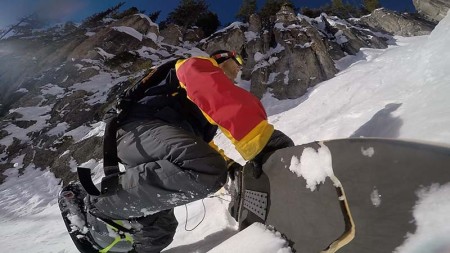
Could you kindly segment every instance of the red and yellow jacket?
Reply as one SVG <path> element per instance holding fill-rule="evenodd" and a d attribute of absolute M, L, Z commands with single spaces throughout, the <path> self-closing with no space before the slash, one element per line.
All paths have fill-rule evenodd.
<path fill-rule="evenodd" d="M 222 69 L 219 68 L 217 62 L 211 58 L 196 57 L 192 58 L 180 60 L 176 63 L 176 74 L 182 88 L 186 89 L 187 98 L 195 104 L 200 109 L 207 120 L 212 124 L 218 126 L 221 130 L 232 142 L 237 150 L 245 160 L 250 160 L 256 156 L 264 147 L 268 141 L 274 130 L 273 126 L 267 122 L 267 115 L 262 105 L 258 99 L 250 93 L 243 89 L 237 86 L 227 78 Z"/>

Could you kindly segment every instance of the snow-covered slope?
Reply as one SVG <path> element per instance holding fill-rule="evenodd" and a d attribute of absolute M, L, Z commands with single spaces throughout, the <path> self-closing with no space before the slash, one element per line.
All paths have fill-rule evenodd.
<path fill-rule="evenodd" d="M 276 127 L 292 137 L 297 144 L 326 139 L 363 136 L 371 136 L 420 140 L 450 145 L 450 101 L 447 97 L 450 91 L 450 16 L 446 16 L 429 36 L 407 38 L 396 37 L 400 46 L 393 46 L 384 50 L 364 49 L 356 56 L 349 56 L 337 63 L 337 67 L 344 68 L 336 77 L 313 88 L 304 96 L 296 100 L 286 101 L 279 101 L 267 95 L 262 99 L 270 115 L 270 120 Z M 2 252 L 77 252 L 67 233 L 59 213 L 56 201 L 56 194 L 59 189 L 58 180 L 49 172 L 36 171 L 32 168 L 25 168 L 24 175 L 19 176 L 13 168 L 6 172 L 8 176 L 5 183 L 0 186 L 0 243 Z M 248 231 L 236 234 L 236 224 L 226 212 L 229 197 L 224 193 L 205 200 L 204 204 L 200 201 L 176 209 L 176 214 L 180 224 L 174 241 L 164 252 L 261 252 L 289 252 L 284 241 L 276 234 L 258 225 L 250 227 Z M 440 235 L 448 235 L 450 231 L 450 218 L 447 211 L 433 215 L 421 215 L 431 210 L 423 210 L 423 205 L 419 205 L 417 211 L 418 232 L 427 235 L 430 230 L 429 224 L 441 223 Z M 225 137 L 220 135 L 216 141 L 232 157 L 243 163 Z M 413 252 L 414 245 L 403 245 L 398 252 Z M 423 194 L 424 201 L 428 201 L 433 189 Z M 205 215 L 204 221 L 192 232 L 185 231 L 196 226 Z M 15 167 L 22 166 L 18 157 Z M 450 249 L 441 248 L 442 252 L 448 252 Z"/>

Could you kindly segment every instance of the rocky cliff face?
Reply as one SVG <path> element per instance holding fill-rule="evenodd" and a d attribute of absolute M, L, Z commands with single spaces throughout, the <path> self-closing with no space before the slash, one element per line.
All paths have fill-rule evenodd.
<path fill-rule="evenodd" d="M 68 55 L 66 59 L 91 59 L 96 60 L 108 58 L 112 54 L 117 55 L 142 48 L 143 46 L 151 48 L 157 48 L 156 41 L 159 34 L 158 26 L 151 21 L 148 17 L 142 14 L 138 14 L 122 18 L 122 19 L 110 22 L 106 27 L 96 27 L 88 30 L 86 34 L 88 37 L 74 47 Z M 125 37 L 124 34 L 130 35 Z"/>
<path fill-rule="evenodd" d="M 23 169 L 27 167 L 42 168 L 51 168 L 57 177 L 63 178 L 66 183 L 76 177 L 74 173 L 76 166 L 85 162 L 94 163 L 99 162 L 102 156 L 101 149 L 102 117 L 108 105 L 115 100 L 115 94 L 141 75 L 153 65 L 161 63 L 170 58 L 192 56 L 187 52 L 193 47 L 184 49 L 160 42 L 159 27 L 146 16 L 138 14 L 126 17 L 119 20 L 105 20 L 99 27 L 79 27 L 69 32 L 62 29 L 51 33 L 35 33 L 31 36 L 16 35 L 0 41 L 0 82 L 3 112 L 0 127 L 0 182 L 3 176 L 2 172 L 10 168 Z"/>
<path fill-rule="evenodd" d="M 51 170 L 66 183 L 75 177 L 74 171 L 77 165 L 93 167 L 101 163 L 101 138 L 104 125 L 101 120 L 106 110 L 115 100 L 115 96 L 152 66 L 177 58 L 195 56 L 204 56 L 218 49 L 238 50 L 246 59 L 240 81 L 248 84 L 250 91 L 259 97 L 269 93 L 279 99 L 296 98 L 302 96 L 308 88 L 333 77 L 338 71 L 335 62 L 348 55 L 357 54 L 361 47 L 384 48 L 393 43 L 392 34 L 402 34 L 406 36 L 428 33 L 430 29 L 420 21 L 395 16 L 403 21 L 391 21 L 397 25 L 387 25 L 379 21 L 389 14 L 373 14 L 358 20 L 343 20 L 323 15 L 314 19 L 295 14 L 291 8 L 285 6 L 277 14 L 273 24 L 264 28 L 258 15 L 251 16 L 249 23 L 235 23 L 207 38 L 202 39 L 202 32 L 196 28 L 183 31 L 178 27 L 170 25 L 161 30 L 147 16 L 140 14 L 128 16 L 119 20 L 107 19 L 96 27 L 72 26 L 58 27 L 48 31 L 38 31 L 25 35 L 14 35 L 0 41 L 0 101 L 1 105 L 0 140 L 0 183 L 3 176 L 2 172 L 10 168 L 22 170 L 28 167 Z M 411 27 L 413 32 L 406 32 L 406 27 Z"/>
<path fill-rule="evenodd" d="M 416 15 L 405 13 L 406 14 L 401 14 L 381 8 L 373 11 L 370 15 L 362 17 L 360 20 L 355 22 L 355 24 L 364 25 L 368 27 L 379 29 L 387 32 L 394 35 L 403 36 L 407 37 L 412 36 L 428 35 L 434 28 L 435 24 L 422 19 Z"/>
<path fill-rule="evenodd" d="M 413 3 L 418 12 L 423 15 L 430 20 L 433 21 L 437 22 L 441 20 L 447 15 L 448 11 L 450 8 L 450 1 L 446 0 L 413 0 Z"/>
<path fill-rule="evenodd" d="M 277 14 L 274 24 L 270 28 L 262 27 L 260 18 L 255 15 L 251 17 L 248 24 L 237 23 L 205 40 L 202 46 L 206 51 L 210 52 L 220 48 L 239 51 L 247 57 L 242 76 L 243 80 L 250 80 L 251 86 L 251 92 L 260 98 L 269 90 L 274 97 L 281 99 L 296 98 L 304 94 L 308 88 L 318 83 L 333 77 L 337 72 L 334 62 L 347 55 L 356 54 L 362 47 L 375 48 L 386 48 L 392 41 L 392 35 L 411 36 L 429 34 L 434 25 L 424 20 L 382 9 L 375 10 L 371 15 L 358 19 L 343 20 L 336 17 L 330 17 L 324 14 L 314 19 L 299 15 L 297 16 L 290 7 L 284 6 Z"/>

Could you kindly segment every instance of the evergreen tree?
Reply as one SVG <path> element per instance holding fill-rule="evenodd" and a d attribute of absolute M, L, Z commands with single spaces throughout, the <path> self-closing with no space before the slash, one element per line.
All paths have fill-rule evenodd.
<path fill-rule="evenodd" d="M 140 13 L 140 11 L 139 9 L 135 7 L 132 7 L 120 13 L 114 14 L 110 16 L 115 19 L 120 19 L 124 17 Z"/>
<path fill-rule="evenodd" d="M 169 13 L 165 23 L 173 23 L 179 25 L 185 29 L 195 24 L 201 16 L 206 14 L 208 11 L 208 6 L 204 0 L 182 0 L 175 10 Z"/>
<path fill-rule="evenodd" d="M 364 7 L 367 11 L 371 12 L 376 9 L 381 7 L 381 5 L 379 1 L 380 0 L 364 0 L 363 3 Z"/>
<path fill-rule="evenodd" d="M 270 21 L 270 17 L 275 16 L 278 11 L 280 11 L 281 7 L 286 4 L 290 6 L 294 9 L 295 9 L 294 4 L 289 0 L 266 0 L 266 1 L 264 5 L 261 9 L 259 13 L 260 16 L 263 24 L 265 27 Z"/>
<path fill-rule="evenodd" d="M 206 35 L 213 33 L 220 25 L 219 19 L 216 14 L 209 11 L 208 6 L 204 0 L 182 0 L 175 10 L 169 13 L 167 18 L 165 21 L 161 22 L 160 27 L 163 27 L 168 24 L 172 23 L 177 25 L 186 29 L 195 25 L 199 27 L 204 31 Z"/>
<path fill-rule="evenodd" d="M 342 9 L 344 8 L 344 4 L 342 0 L 332 0 L 332 8 L 337 9 Z"/>
<path fill-rule="evenodd" d="M 306 7 L 301 9 L 301 13 L 309 17 L 318 17 L 321 13 L 325 13 L 332 16 L 337 16 L 341 18 L 359 17 L 363 15 L 367 14 L 367 10 L 364 8 L 360 8 L 347 2 L 345 3 L 341 0 L 333 0 L 328 3 L 318 8 L 308 8 Z"/>
<path fill-rule="evenodd" d="M 85 27 L 94 26 L 96 25 L 105 18 L 110 17 L 117 14 L 118 10 L 125 4 L 125 2 L 121 2 L 116 5 L 102 12 L 96 13 L 89 17 L 84 20 L 82 26 Z"/>
<path fill-rule="evenodd" d="M 236 15 L 236 18 L 241 21 L 243 22 L 247 22 L 249 21 L 249 17 L 253 14 L 256 13 L 257 7 L 257 5 L 256 0 L 243 0 L 241 7 Z"/>
<path fill-rule="evenodd" d="M 8 29 L 1 33 L 1 37 L 2 37 L 8 33 L 13 30 L 18 34 L 24 35 L 28 35 L 32 34 L 34 29 L 41 29 L 55 21 L 54 19 L 51 19 L 41 15 L 40 15 L 36 12 L 28 16 L 21 18 L 18 23 L 12 26 Z"/>
<path fill-rule="evenodd" d="M 331 3 L 322 7 L 323 11 L 329 15 L 333 15 L 342 18 L 358 17 L 362 15 L 362 13 L 360 9 L 353 5 L 348 3 L 343 3 L 343 1 L 341 0 L 332 0 Z"/>
<path fill-rule="evenodd" d="M 332 15 L 335 15 L 341 17 L 347 17 L 346 12 L 344 4 L 342 0 L 332 0 L 331 3 L 331 9 Z"/>
<path fill-rule="evenodd" d="M 151 13 L 149 13 L 149 18 L 154 22 L 156 22 L 157 18 L 158 19 L 161 12 L 161 10 L 156 11 Z"/>
<path fill-rule="evenodd" d="M 341 1 L 343 0 L 331 0 L 331 7 L 337 9 L 343 9 L 344 7 L 344 2 Z"/>
<path fill-rule="evenodd" d="M 207 13 L 199 17 L 199 18 L 195 24 L 196 25 L 202 29 L 205 34 L 205 36 L 208 36 L 215 32 L 220 25 L 220 22 L 218 17 L 217 14 L 216 14 L 212 12 L 207 12 Z"/>
<path fill-rule="evenodd" d="M 322 12 L 326 12 L 323 9 L 319 8 L 314 8 L 304 7 L 302 8 L 301 9 L 301 13 L 304 15 L 312 18 L 319 17 Z"/>

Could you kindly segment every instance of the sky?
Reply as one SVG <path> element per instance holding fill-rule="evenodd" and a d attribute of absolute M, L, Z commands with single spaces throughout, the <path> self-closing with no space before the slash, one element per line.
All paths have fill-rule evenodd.
<path fill-rule="evenodd" d="M 73 20 L 72 21 L 78 22 L 91 15 L 115 5 L 120 2 L 127 2 L 122 8 L 127 8 L 135 6 L 141 10 L 145 10 L 147 14 L 161 9 L 161 13 L 158 22 L 164 20 L 168 13 L 178 5 L 179 0 L 168 0 L 164 1 L 150 0 L 98 0 L 94 1 L 84 0 L 17 0 L 13 1 L 5 0 L 0 0 L 0 28 L 14 24 L 22 17 L 29 15 L 34 12 L 63 21 Z M 235 16 L 243 0 L 206 0 L 209 6 L 211 11 L 217 13 L 222 24 L 225 25 L 235 21 Z M 411 0 L 380 0 L 381 4 L 387 8 L 399 11 L 403 11 L 407 10 L 411 12 L 416 11 Z M 330 0 L 292 0 L 293 3 L 300 8 L 305 6 L 315 8 L 330 2 Z M 347 0 L 348 3 L 352 3 L 356 5 L 360 4 L 363 0 Z M 256 0 L 259 8 L 263 5 L 265 0 Z"/>

